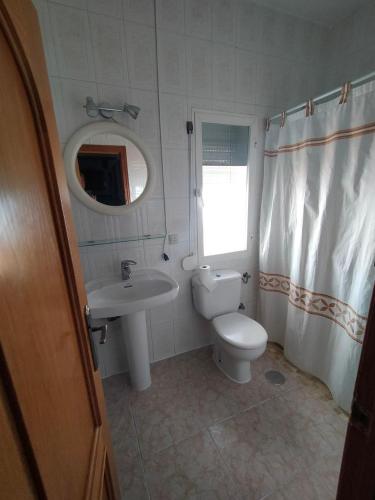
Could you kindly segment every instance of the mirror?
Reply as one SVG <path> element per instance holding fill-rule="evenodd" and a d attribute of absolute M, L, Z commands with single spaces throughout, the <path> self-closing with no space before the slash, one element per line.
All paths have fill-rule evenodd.
<path fill-rule="evenodd" d="M 149 190 L 153 176 L 153 170 L 151 157 L 146 147 L 133 131 L 117 123 L 97 122 L 81 128 L 73 135 L 67 144 L 64 153 L 64 157 L 69 186 L 77 198 L 90 208 L 101 213 L 119 215 L 128 209 L 138 204 L 145 196 Z"/>

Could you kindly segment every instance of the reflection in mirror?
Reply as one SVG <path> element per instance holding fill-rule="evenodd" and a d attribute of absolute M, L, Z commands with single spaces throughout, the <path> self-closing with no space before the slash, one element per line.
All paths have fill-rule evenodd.
<path fill-rule="evenodd" d="M 99 134 L 90 137 L 80 148 L 76 160 L 76 172 L 79 182 L 88 195 L 100 203 L 113 206 L 128 205 L 137 199 L 144 191 L 147 181 L 147 168 L 145 158 L 139 149 L 130 141 L 118 135 L 110 134 Z"/>

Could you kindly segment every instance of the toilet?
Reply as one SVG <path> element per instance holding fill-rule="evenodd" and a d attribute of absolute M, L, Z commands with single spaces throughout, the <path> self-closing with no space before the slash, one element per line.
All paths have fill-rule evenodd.
<path fill-rule="evenodd" d="M 203 285 L 198 274 L 192 278 L 192 290 L 194 306 L 198 313 L 211 322 L 214 339 L 214 350 L 213 359 L 218 368 L 232 381 L 238 383 L 248 383 L 251 379 L 251 373 L 250 362 L 260 357 L 265 351 L 268 337 L 267 333 L 261 325 L 251 318 L 237 312 L 240 303 L 241 283 L 241 274 L 231 270 L 219 270 L 210 272 L 214 284 L 210 289 Z"/>

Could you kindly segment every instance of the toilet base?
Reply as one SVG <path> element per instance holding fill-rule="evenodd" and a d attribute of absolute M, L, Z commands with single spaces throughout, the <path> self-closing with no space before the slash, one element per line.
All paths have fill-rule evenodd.
<path fill-rule="evenodd" d="M 245 360 L 235 359 L 216 343 L 214 345 L 213 359 L 216 365 L 224 374 L 228 378 L 233 382 L 241 384 L 247 383 L 251 381 L 251 369 L 249 360 Z"/>

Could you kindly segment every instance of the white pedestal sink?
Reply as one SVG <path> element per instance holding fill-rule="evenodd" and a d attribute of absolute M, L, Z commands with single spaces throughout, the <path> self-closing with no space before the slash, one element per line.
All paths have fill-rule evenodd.
<path fill-rule="evenodd" d="M 116 276 L 91 281 L 85 285 L 92 318 L 107 318 L 121 316 L 122 328 L 126 345 L 131 380 L 135 389 L 143 390 L 150 386 L 151 382 L 146 319 L 145 310 L 162 305 L 175 299 L 179 290 L 177 282 L 164 273 L 153 269 L 135 270 L 128 281 L 122 281 Z"/>

